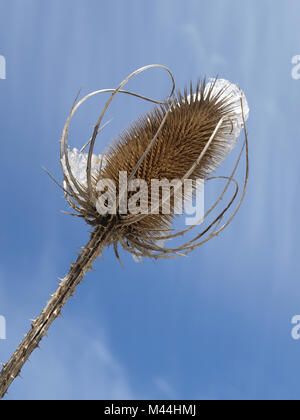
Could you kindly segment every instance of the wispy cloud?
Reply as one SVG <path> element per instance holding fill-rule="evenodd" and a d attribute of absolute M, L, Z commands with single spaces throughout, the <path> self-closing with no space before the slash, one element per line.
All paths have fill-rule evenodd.
<path fill-rule="evenodd" d="M 224 56 L 218 52 L 209 50 L 205 44 L 205 40 L 201 34 L 198 26 L 192 23 L 185 23 L 181 25 L 181 30 L 182 34 L 186 37 L 187 43 L 190 44 L 191 49 L 197 63 L 201 68 L 205 62 L 207 68 L 215 68 L 222 69 L 222 67 L 226 66 L 227 62 Z"/>
<path fill-rule="evenodd" d="M 64 318 L 55 330 L 49 332 L 49 338 L 44 340 L 40 350 L 36 350 L 31 357 L 31 363 L 26 364 L 22 372 L 22 378 L 18 378 L 10 389 L 7 399 L 126 399 L 136 399 L 129 382 L 128 374 L 121 364 L 114 355 L 103 333 L 97 329 L 92 337 L 81 328 L 75 326 L 73 320 L 71 325 Z"/>
<path fill-rule="evenodd" d="M 171 385 L 165 378 L 161 377 L 157 377 L 154 382 L 160 393 L 161 393 L 166 397 L 169 399 L 173 399 L 174 397 L 174 391 L 172 386 Z"/>

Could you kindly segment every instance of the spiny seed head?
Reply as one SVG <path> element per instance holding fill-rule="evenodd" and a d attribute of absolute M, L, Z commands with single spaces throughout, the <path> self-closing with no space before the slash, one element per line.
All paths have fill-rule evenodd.
<path fill-rule="evenodd" d="M 93 138 L 91 144 L 89 154 L 75 152 L 85 170 L 78 175 L 65 155 L 70 153 L 66 143 L 66 137 L 70 116 L 62 138 L 63 145 L 62 164 L 64 172 L 64 185 L 68 202 L 74 210 L 90 224 L 99 228 L 112 230 L 109 243 L 113 243 L 117 257 L 117 242 L 121 243 L 123 247 L 137 256 L 165 257 L 169 254 L 187 253 L 199 245 L 189 243 L 173 250 L 165 249 L 158 245 L 159 240 L 171 238 L 170 227 L 175 215 L 176 202 L 179 192 L 175 190 L 170 201 L 170 214 L 164 214 L 162 202 L 163 194 L 160 189 L 157 214 L 151 213 L 151 180 L 183 180 L 187 177 L 194 181 L 199 178 L 205 180 L 219 166 L 236 142 L 248 113 L 247 103 L 244 95 L 237 87 L 223 80 L 214 79 L 208 83 L 204 80 L 194 87 L 191 82 L 189 88 L 172 96 L 170 100 L 155 106 L 152 110 L 141 116 L 117 137 L 105 155 L 105 160 L 93 154 Z M 120 173 L 126 173 L 129 179 L 134 178 L 143 180 L 147 186 L 147 193 L 139 197 L 140 207 L 147 208 L 147 215 L 123 214 L 120 207 L 120 200 L 125 198 L 127 203 L 136 192 L 120 191 L 119 185 Z M 116 188 L 116 214 L 104 214 L 99 212 L 98 201 L 102 193 L 99 189 L 99 182 L 105 179 L 111 180 Z M 94 139 L 98 133 L 96 124 Z M 180 194 L 185 192 L 180 188 Z"/>

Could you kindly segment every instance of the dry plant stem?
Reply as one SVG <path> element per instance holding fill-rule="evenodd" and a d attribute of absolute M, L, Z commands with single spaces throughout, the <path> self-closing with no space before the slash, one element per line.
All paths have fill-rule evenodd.
<path fill-rule="evenodd" d="M 57 289 L 48 302 L 38 318 L 33 321 L 30 329 L 8 362 L 4 364 L 0 376 L 0 400 L 4 397 L 9 387 L 16 377 L 20 375 L 21 369 L 30 356 L 33 351 L 38 347 L 40 342 L 52 323 L 60 314 L 63 307 L 67 301 L 74 293 L 77 286 L 82 280 L 86 272 L 92 269 L 92 265 L 103 249 L 107 245 L 112 229 L 96 229 L 91 235 L 89 242 L 82 250 L 75 263 L 71 264 L 69 272 L 61 281 Z"/>

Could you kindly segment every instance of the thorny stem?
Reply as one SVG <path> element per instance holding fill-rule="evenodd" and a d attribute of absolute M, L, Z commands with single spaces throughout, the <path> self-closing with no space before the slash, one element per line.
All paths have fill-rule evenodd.
<path fill-rule="evenodd" d="M 108 226 L 105 230 L 96 228 L 91 234 L 90 240 L 79 255 L 75 263 L 71 264 L 69 272 L 61 281 L 57 289 L 48 302 L 38 318 L 33 321 L 30 329 L 8 362 L 4 364 L 0 373 L 0 400 L 4 397 L 9 387 L 16 377 L 20 375 L 21 369 L 30 356 L 33 351 L 38 347 L 40 342 L 52 323 L 60 314 L 62 309 L 69 298 L 73 295 L 78 284 L 83 280 L 83 276 L 91 269 L 94 262 L 101 253 L 104 247 L 108 244 L 111 231 Z"/>

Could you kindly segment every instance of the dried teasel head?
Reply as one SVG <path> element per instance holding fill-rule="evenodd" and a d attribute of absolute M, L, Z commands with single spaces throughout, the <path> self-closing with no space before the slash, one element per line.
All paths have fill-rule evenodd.
<path fill-rule="evenodd" d="M 203 80 L 176 94 L 173 75 L 167 67 L 159 65 L 151 65 L 139 69 L 130 75 L 115 89 L 106 89 L 90 93 L 73 106 L 64 128 L 61 140 L 61 161 L 64 177 L 64 185 L 65 197 L 77 216 L 84 218 L 86 222 L 100 230 L 110 230 L 106 245 L 113 244 L 118 259 L 117 243 L 137 257 L 166 258 L 186 254 L 219 233 L 233 218 L 241 204 L 245 194 L 248 178 L 248 145 L 245 124 L 249 111 L 246 99 L 242 91 L 235 85 L 221 79 Z M 243 127 L 245 140 L 236 163 L 230 176 L 221 178 L 226 179 L 226 184 L 221 195 L 206 213 L 205 217 L 213 210 L 220 201 L 231 183 L 235 184 L 235 191 L 230 201 L 205 229 L 183 245 L 173 248 L 164 248 L 160 242 L 183 235 L 200 224 L 200 221 L 179 232 L 172 232 L 172 222 L 175 216 L 175 201 L 177 190 L 173 190 L 169 213 L 164 215 L 161 192 L 155 213 L 150 206 L 151 180 L 158 180 L 216 179 L 210 175 L 221 163 L 236 143 Z M 104 156 L 93 154 L 94 145 L 104 115 L 110 103 L 118 93 L 125 93 L 155 103 L 154 108 L 131 124 L 129 128 L 121 133 Z M 69 151 L 67 139 L 70 121 L 75 112 L 84 101 L 97 93 L 110 92 L 111 94 L 94 128 L 92 137 L 80 152 L 75 149 Z M 136 74 L 153 67 L 160 67 L 169 72 L 172 82 L 172 92 L 166 101 L 161 102 L 121 89 Z M 136 179 L 143 179 L 148 187 L 147 194 L 140 197 L 140 201 L 146 201 L 147 212 L 143 214 L 124 214 L 120 207 L 122 200 L 128 201 L 133 194 L 119 187 L 120 174 L 127 174 L 126 182 Z M 99 212 L 99 182 L 104 179 L 112 180 L 116 188 L 116 205 L 114 214 Z M 233 178 L 239 163 L 243 150 L 246 150 L 246 170 L 244 184 L 241 196 L 235 209 L 227 221 L 220 227 L 223 216 L 232 206 L 238 195 L 238 184 Z M 83 153 L 85 146 L 89 146 L 89 153 Z"/>

